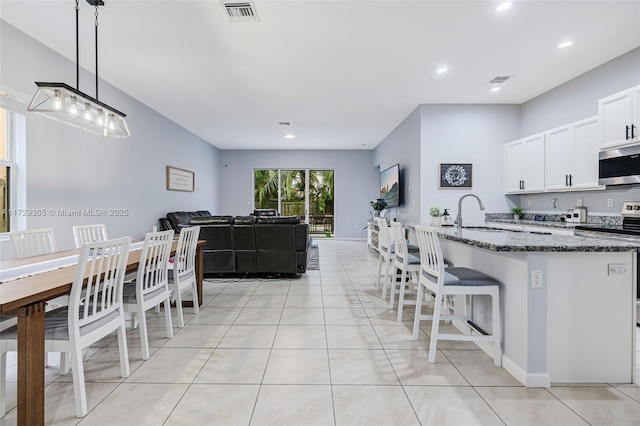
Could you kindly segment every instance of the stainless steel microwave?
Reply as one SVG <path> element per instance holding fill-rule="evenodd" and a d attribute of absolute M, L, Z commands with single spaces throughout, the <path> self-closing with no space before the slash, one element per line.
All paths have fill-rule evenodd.
<path fill-rule="evenodd" d="M 625 147 L 603 151 L 599 152 L 599 185 L 605 185 L 640 184 L 640 145 L 632 145 L 634 146 Z"/>

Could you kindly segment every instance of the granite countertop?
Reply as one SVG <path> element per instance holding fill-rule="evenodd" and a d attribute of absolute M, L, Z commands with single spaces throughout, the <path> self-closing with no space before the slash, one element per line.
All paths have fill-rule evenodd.
<path fill-rule="evenodd" d="M 523 219 L 519 220 L 507 219 L 501 219 L 493 218 L 495 219 L 487 220 L 487 224 L 493 223 L 500 224 L 519 225 L 526 226 L 547 227 L 563 229 L 574 229 L 576 225 L 584 225 L 584 223 L 571 223 L 556 221 L 540 221 Z"/>
<path fill-rule="evenodd" d="M 636 251 L 640 250 L 640 243 L 636 244 L 628 242 L 573 236 L 569 235 L 546 234 L 516 231 L 509 231 L 486 227 L 467 227 L 458 232 L 456 227 L 436 227 L 438 235 L 442 238 L 493 251 L 532 252 L 613 252 Z"/>

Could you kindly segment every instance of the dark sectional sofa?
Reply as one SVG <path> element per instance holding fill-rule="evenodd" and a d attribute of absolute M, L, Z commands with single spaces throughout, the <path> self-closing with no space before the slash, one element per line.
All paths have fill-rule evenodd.
<path fill-rule="evenodd" d="M 199 239 L 207 241 L 203 249 L 205 274 L 297 274 L 306 272 L 307 258 L 307 251 L 310 244 L 308 225 L 301 223 L 299 217 L 285 217 L 273 215 L 249 216 L 208 216 L 204 210 L 199 212 L 173 212 L 168 214 L 166 220 L 160 220 L 162 228 L 169 226 L 177 232 L 184 226 L 199 225 L 201 229 Z"/>

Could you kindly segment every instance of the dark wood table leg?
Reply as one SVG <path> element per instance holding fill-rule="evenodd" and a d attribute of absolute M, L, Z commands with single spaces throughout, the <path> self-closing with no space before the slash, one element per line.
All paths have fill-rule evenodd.
<path fill-rule="evenodd" d="M 196 280 L 197 293 L 198 297 L 198 303 L 200 307 L 203 302 L 203 251 L 202 247 L 198 247 L 196 250 L 195 268 Z M 182 304 L 183 307 L 193 307 L 193 301 L 183 301 Z"/>
<path fill-rule="evenodd" d="M 45 302 L 40 302 L 20 309 L 18 315 L 18 324 L 17 361 L 18 365 L 17 402 L 17 425 L 43 425 L 45 409 L 44 404 L 44 340 Z"/>

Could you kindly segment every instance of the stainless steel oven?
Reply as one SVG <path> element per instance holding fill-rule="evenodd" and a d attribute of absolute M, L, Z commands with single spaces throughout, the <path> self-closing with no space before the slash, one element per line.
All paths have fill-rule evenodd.
<path fill-rule="evenodd" d="M 594 225 L 596 224 L 582 225 L 577 225 L 574 232 L 576 236 L 590 237 L 594 238 L 615 240 L 636 243 L 640 243 L 640 201 L 628 201 L 623 204 L 623 208 L 621 213 L 623 218 L 622 224 Z M 636 303 L 640 307 L 640 252 L 636 256 L 636 269 L 637 273 L 636 282 Z M 637 319 L 637 324 L 640 328 L 640 319 Z"/>

